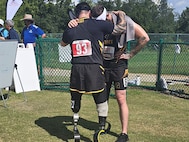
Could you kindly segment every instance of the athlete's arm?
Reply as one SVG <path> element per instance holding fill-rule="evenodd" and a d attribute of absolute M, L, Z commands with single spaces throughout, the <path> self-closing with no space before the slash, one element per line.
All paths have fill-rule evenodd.
<path fill-rule="evenodd" d="M 114 27 L 114 29 L 112 33 L 112 34 L 117 35 L 119 35 L 125 32 L 126 30 L 126 17 L 125 19 L 126 13 L 123 11 L 117 10 L 119 11 L 112 11 L 112 13 L 113 13 L 117 16 L 119 21 L 118 22 Z"/>
<path fill-rule="evenodd" d="M 69 21 L 68 26 L 70 28 L 76 27 L 78 24 L 79 19 L 73 19 Z"/>
<path fill-rule="evenodd" d="M 105 36 L 107 34 L 111 34 L 113 32 L 114 26 L 112 22 L 100 20 L 98 20 L 96 21 L 101 23 L 99 24 L 102 31 L 104 31 Z"/>
<path fill-rule="evenodd" d="M 66 29 L 63 34 L 62 36 L 62 40 L 60 41 L 60 45 L 64 47 L 69 44 L 68 41 L 69 41 L 68 38 L 68 32 L 69 34 L 68 29 Z"/>
<path fill-rule="evenodd" d="M 113 13 L 120 18 L 119 19 L 117 26 L 116 24 L 114 28 L 114 29 L 112 33 L 112 34 L 117 35 L 119 35 L 126 31 L 126 25 L 125 14 L 126 16 L 125 12 L 118 10 L 120 11 L 112 11 L 112 13 Z M 73 19 L 69 21 L 68 26 L 70 28 L 76 27 L 78 25 L 79 21 L 78 17 L 77 19 Z"/>
<path fill-rule="evenodd" d="M 63 45 L 63 47 L 67 45 L 68 45 L 68 44 L 62 41 L 60 43 L 62 47 Z"/>
<path fill-rule="evenodd" d="M 137 40 L 137 44 L 136 44 L 135 48 L 130 51 L 130 58 L 131 58 L 137 54 L 147 43 L 150 39 L 147 33 L 146 32 L 139 24 L 135 23 L 134 26 L 135 32 L 135 36 Z"/>
<path fill-rule="evenodd" d="M 120 59 L 129 59 L 136 55 L 147 43 L 150 39 L 147 33 L 146 32 L 139 24 L 135 23 L 134 22 L 134 27 L 135 35 L 137 42 L 136 46 L 129 52 L 131 53 L 126 54 L 122 54 L 120 57 Z"/>

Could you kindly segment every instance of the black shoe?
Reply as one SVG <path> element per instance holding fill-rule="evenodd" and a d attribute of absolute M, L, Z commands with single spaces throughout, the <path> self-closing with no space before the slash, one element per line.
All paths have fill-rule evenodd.
<path fill-rule="evenodd" d="M 128 135 L 124 133 L 121 133 L 118 138 L 115 142 L 125 142 L 129 141 Z"/>

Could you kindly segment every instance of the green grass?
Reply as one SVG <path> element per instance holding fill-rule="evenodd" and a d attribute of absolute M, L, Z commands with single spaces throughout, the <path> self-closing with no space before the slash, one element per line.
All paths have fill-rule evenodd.
<path fill-rule="evenodd" d="M 22 94 L 16 94 L 13 92 L 10 93 L 10 97 L 7 101 L 8 108 L 4 108 L 2 100 L 0 103 L 0 111 L 1 115 L 0 120 L 0 142 L 59 142 L 64 141 L 73 142 L 73 132 L 72 117 L 73 113 L 70 109 L 70 94 L 65 92 L 45 91 L 34 91 L 25 93 L 27 97 L 28 101 L 24 103 Z M 129 88 L 127 100 L 128 102 L 130 112 L 128 134 L 129 132 L 130 142 L 189 142 L 189 100 L 186 100 L 179 98 L 162 94 L 157 92 L 135 88 Z M 82 104 L 80 112 L 80 118 L 78 127 L 80 132 L 82 141 L 88 142 L 92 141 L 94 130 L 97 129 L 97 115 L 94 102 L 90 95 L 84 95 L 82 99 Z M 118 111 L 118 106 L 115 98 L 111 96 L 109 103 L 109 115 L 108 120 L 112 125 L 110 134 L 101 136 L 101 142 L 113 142 L 116 140 L 116 136 L 120 133 L 120 125 Z"/>
<path fill-rule="evenodd" d="M 188 75 L 188 64 L 187 60 L 189 60 L 189 52 L 181 52 L 181 54 L 176 54 L 172 51 L 173 52 L 164 50 L 162 57 L 162 67 L 161 69 L 163 74 L 175 74 L 184 75 Z M 133 57 L 129 62 L 129 71 L 133 73 L 140 73 L 155 74 L 157 73 L 158 65 L 158 51 L 151 51 L 145 50 L 138 53 L 137 56 Z M 174 73 L 173 71 L 174 68 Z"/>

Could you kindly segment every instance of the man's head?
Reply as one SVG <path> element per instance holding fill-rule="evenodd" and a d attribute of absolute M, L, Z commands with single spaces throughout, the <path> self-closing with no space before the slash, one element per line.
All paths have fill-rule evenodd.
<path fill-rule="evenodd" d="M 89 18 L 90 16 L 90 12 L 91 8 L 88 3 L 84 2 L 79 3 L 77 6 L 76 6 L 74 10 L 77 18 Z"/>
<path fill-rule="evenodd" d="M 8 31 L 9 30 L 13 27 L 14 27 L 14 21 L 12 20 L 6 20 L 5 23 L 5 27 Z"/>
<path fill-rule="evenodd" d="M 111 11 L 107 12 L 106 19 L 106 20 L 111 21 L 113 21 L 112 12 Z"/>
<path fill-rule="evenodd" d="M 106 8 L 104 6 L 100 5 L 97 5 L 93 7 L 91 11 L 91 16 L 96 19 L 99 20 L 107 20 L 112 21 L 112 19 L 111 12 L 107 12 Z"/>
<path fill-rule="evenodd" d="M 23 19 L 20 20 L 24 21 L 25 25 L 27 26 L 34 22 L 34 19 L 33 19 L 31 14 L 25 14 Z"/>
<path fill-rule="evenodd" d="M 91 11 L 91 16 L 94 18 L 96 18 L 102 14 L 104 9 L 104 6 L 100 5 L 97 5 L 93 7 Z"/>

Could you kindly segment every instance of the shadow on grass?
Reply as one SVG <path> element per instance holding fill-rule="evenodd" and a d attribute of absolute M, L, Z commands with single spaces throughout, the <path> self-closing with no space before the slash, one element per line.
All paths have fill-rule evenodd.
<path fill-rule="evenodd" d="M 54 117 L 42 117 L 35 121 L 35 124 L 47 131 L 50 135 L 55 136 L 58 138 L 63 140 L 64 141 L 68 142 L 68 140 L 74 139 L 73 136 L 73 131 L 71 131 L 66 127 L 72 125 L 73 127 L 73 120 L 72 116 L 56 116 Z M 77 124 L 89 130 L 94 130 L 94 133 L 98 128 L 98 123 L 86 120 L 87 119 L 79 118 L 79 123 Z M 86 142 L 90 142 L 92 141 L 88 138 L 84 136 L 80 133 L 81 137 L 81 140 Z M 109 132 L 109 134 L 118 137 L 116 136 L 118 135 L 113 132 Z"/>

